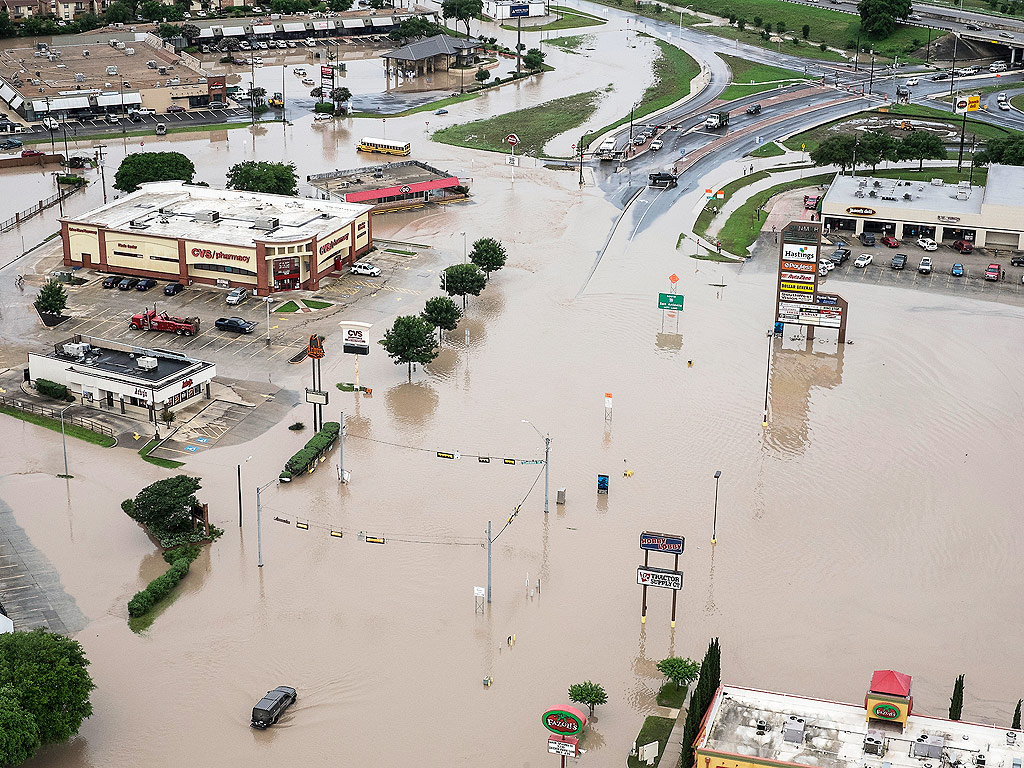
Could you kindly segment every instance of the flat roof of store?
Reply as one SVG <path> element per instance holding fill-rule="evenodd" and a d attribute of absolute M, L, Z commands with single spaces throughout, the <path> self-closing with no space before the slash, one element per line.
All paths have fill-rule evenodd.
<path fill-rule="evenodd" d="M 44 356 L 65 362 L 86 373 L 95 371 L 105 374 L 147 382 L 156 386 L 161 386 L 186 373 L 193 374 L 213 366 L 213 364 L 168 351 L 133 346 L 89 336 L 80 336 L 60 342 Z M 77 355 L 64 352 L 65 345 L 79 342 L 91 345 L 83 360 Z M 157 359 L 157 367 L 150 369 L 140 368 L 137 361 L 145 356 Z"/>
<path fill-rule="evenodd" d="M 991 164 L 988 168 L 987 179 L 985 189 L 985 204 L 1015 207 L 1024 207 L 1024 202 L 1021 192 L 1024 187 L 1024 167 L 998 164 Z"/>
<path fill-rule="evenodd" d="M 454 175 L 417 161 L 404 161 L 341 171 L 310 178 L 311 184 L 323 190 L 345 194 L 359 191 L 383 189 L 400 185 L 417 183 L 452 177 Z"/>
<path fill-rule="evenodd" d="M 941 751 L 949 757 L 949 762 L 934 759 L 931 765 L 974 767 L 977 754 L 985 754 L 987 766 L 1012 768 L 1014 759 L 1024 759 L 1024 733 L 1015 732 L 1016 744 L 1009 744 L 1005 728 L 911 714 L 903 732 L 893 723 L 867 722 L 864 706 L 723 685 L 712 704 L 703 741 L 697 748 L 771 761 L 826 768 L 922 768 L 928 765 L 927 758 L 915 757 L 913 747 L 921 736 L 939 736 L 945 741 Z M 884 729 L 889 748 L 880 756 L 864 753 L 864 743 L 869 729 Z M 783 739 L 783 726 L 791 716 L 804 719 L 804 734 L 801 743 L 792 743 Z M 757 720 L 764 720 L 769 727 L 762 735 L 758 735 Z"/>
<path fill-rule="evenodd" d="M 180 238 L 251 247 L 257 242 L 289 242 L 335 231 L 371 209 L 368 205 L 221 189 L 192 185 L 177 181 L 144 183 L 138 191 L 80 216 L 66 219 L 69 223 L 92 225 L 127 232 L 173 238 Z M 256 228 L 257 220 L 278 219 L 278 226 L 271 230 Z M 202 221 L 203 212 L 217 211 L 218 221 Z"/>
<path fill-rule="evenodd" d="M 932 213 L 979 214 L 985 194 L 985 187 L 971 186 L 966 200 L 957 199 L 957 184 L 933 185 L 926 181 L 905 181 L 887 178 L 875 178 L 868 176 L 851 176 L 837 175 L 827 190 L 822 206 L 861 207 L 872 208 L 881 214 L 886 208 L 915 209 Z M 907 200 L 904 195 L 911 195 Z"/>

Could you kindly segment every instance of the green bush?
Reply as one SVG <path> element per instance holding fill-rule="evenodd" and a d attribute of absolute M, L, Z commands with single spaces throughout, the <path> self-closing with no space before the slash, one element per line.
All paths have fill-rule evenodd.
<path fill-rule="evenodd" d="M 137 618 L 148 613 L 157 602 L 168 596 L 188 572 L 191 562 L 188 558 L 194 550 L 185 548 L 185 554 L 174 561 L 171 566 L 165 573 L 151 581 L 145 589 L 135 594 L 128 604 L 129 617 Z M 198 556 L 198 547 L 194 547 L 195 555 Z"/>
<path fill-rule="evenodd" d="M 163 556 L 165 560 L 169 565 L 173 565 L 178 559 L 184 559 L 191 563 L 197 558 L 201 552 L 201 547 L 190 543 L 176 548 L 165 551 Z"/>
<path fill-rule="evenodd" d="M 135 594 L 128 604 L 128 612 L 130 617 L 135 618 L 145 614 L 153 607 L 153 599 L 145 589 Z"/>
<path fill-rule="evenodd" d="M 133 499 L 126 499 L 121 503 L 121 507 L 124 512 L 130 516 L 134 513 L 134 503 Z"/>
<path fill-rule="evenodd" d="M 334 114 L 335 110 L 334 104 L 328 101 L 329 102 L 318 102 L 314 107 L 314 111 L 318 113 L 323 113 Z"/>
<path fill-rule="evenodd" d="M 296 453 L 289 459 L 280 475 L 281 478 L 289 479 L 307 470 L 310 465 L 334 442 L 338 435 L 340 428 L 339 422 L 327 422 L 320 431 L 311 438 L 300 451 Z"/>
<path fill-rule="evenodd" d="M 54 399 L 66 401 L 73 401 L 74 399 L 69 390 L 66 386 L 49 380 L 40 378 L 36 380 L 36 388 L 39 393 Z"/>

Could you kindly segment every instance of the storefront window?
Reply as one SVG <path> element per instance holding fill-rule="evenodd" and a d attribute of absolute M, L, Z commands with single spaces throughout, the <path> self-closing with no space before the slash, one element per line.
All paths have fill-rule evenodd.
<path fill-rule="evenodd" d="M 848 231 L 853 232 L 856 228 L 856 220 L 843 218 L 831 217 L 826 217 L 824 220 L 826 227 L 832 231 Z"/>
<path fill-rule="evenodd" d="M 299 260 L 296 256 L 288 258 L 278 258 L 273 260 L 273 279 L 274 290 L 292 290 L 298 288 L 300 283 Z"/>

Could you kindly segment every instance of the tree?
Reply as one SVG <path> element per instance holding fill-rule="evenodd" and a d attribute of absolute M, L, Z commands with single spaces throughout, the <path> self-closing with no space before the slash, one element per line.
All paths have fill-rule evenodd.
<path fill-rule="evenodd" d="M 327 4 L 330 11 L 337 13 L 343 12 L 349 10 L 352 5 L 352 0 L 328 0 Z"/>
<path fill-rule="evenodd" d="M 482 68 L 479 68 L 475 74 L 475 78 L 478 82 L 482 83 L 489 79 L 491 75 L 490 71 Z"/>
<path fill-rule="evenodd" d="M 877 39 L 886 38 L 895 31 L 898 19 L 906 19 L 911 12 L 912 0 L 860 0 L 857 7 L 862 21 L 862 31 L 870 37 Z"/>
<path fill-rule="evenodd" d="M 762 25 L 763 20 L 762 17 L 758 16 L 754 16 L 753 18 L 753 22 L 754 26 L 760 28 Z"/>
<path fill-rule="evenodd" d="M 104 19 L 108 24 L 121 23 L 128 23 L 133 17 L 132 7 L 127 3 L 117 0 L 108 7 L 104 14 Z"/>
<path fill-rule="evenodd" d="M 976 164 L 983 165 L 994 163 L 1019 166 L 1024 165 L 1024 136 L 1018 135 L 1004 138 L 998 138 L 990 139 L 986 144 L 985 150 L 976 156 Z"/>
<path fill-rule="evenodd" d="M 405 19 L 389 33 L 389 38 L 401 44 L 414 38 L 434 36 L 443 32 L 442 27 L 422 16 L 415 16 Z"/>
<path fill-rule="evenodd" d="M 252 105 L 254 109 L 264 106 L 264 98 L 266 95 L 266 89 L 262 87 L 257 86 L 250 88 L 249 93 Z"/>
<path fill-rule="evenodd" d="M 396 365 L 407 364 L 410 378 L 412 363 L 426 364 L 435 359 L 438 353 L 434 341 L 433 332 L 434 326 L 423 317 L 415 315 L 397 317 L 391 329 L 385 331 L 384 338 L 379 341 Z"/>
<path fill-rule="evenodd" d="M 1019 699 L 1016 705 L 1014 713 L 1011 728 L 1019 730 L 1021 727 L 1021 713 L 1022 703 L 1024 703 L 1024 700 Z"/>
<path fill-rule="evenodd" d="M 18 765 L 28 760 L 33 755 L 40 745 L 38 730 L 34 717 L 23 709 L 18 702 L 16 692 L 13 686 L 7 685 L 0 689 L 0 765 Z"/>
<path fill-rule="evenodd" d="M 809 24 L 804 24 L 802 27 L 802 36 L 804 39 L 808 39 L 810 34 L 811 29 Z"/>
<path fill-rule="evenodd" d="M 744 30 L 747 24 L 747 19 L 741 17 L 737 19 L 736 25 L 738 29 L 742 31 Z"/>
<path fill-rule="evenodd" d="M 281 163 L 261 161 L 244 161 L 230 167 L 227 174 L 227 186 L 236 190 L 293 196 L 297 194 L 297 180 L 294 163 Z"/>
<path fill-rule="evenodd" d="M 946 159 L 945 145 L 940 137 L 928 131 L 915 131 L 900 141 L 897 147 L 897 154 L 900 159 L 919 159 L 919 170 L 923 169 L 923 159 Z"/>
<path fill-rule="evenodd" d="M 787 27 L 786 23 L 782 21 L 778 21 L 775 25 L 776 32 L 780 34 L 784 33 L 786 31 Z"/>
<path fill-rule="evenodd" d="M 34 302 L 35 307 L 40 313 L 45 314 L 60 315 L 66 307 L 68 295 L 63 285 L 58 280 L 52 279 L 42 286 Z"/>
<path fill-rule="evenodd" d="M 838 165 L 844 173 L 846 168 L 853 165 L 857 140 L 854 134 L 842 134 L 830 137 L 822 141 L 819 146 L 810 152 L 810 158 L 814 164 L 819 166 L 828 165 Z"/>
<path fill-rule="evenodd" d="M 140 5 L 138 10 L 140 15 L 147 20 L 152 21 L 156 21 L 165 18 L 169 18 L 167 14 L 169 7 L 163 5 L 157 0 L 148 0 Z"/>
<path fill-rule="evenodd" d="M 593 716 L 595 707 L 607 703 L 607 694 L 601 685 L 587 680 L 586 682 L 570 685 L 568 692 L 568 697 L 571 702 L 585 704 L 589 707 L 591 717 Z"/>
<path fill-rule="evenodd" d="M 157 35 L 162 39 L 167 40 L 182 35 L 182 27 L 176 24 L 166 23 L 160 23 L 157 28 Z"/>
<path fill-rule="evenodd" d="M 442 274 L 441 286 L 450 296 L 459 295 L 463 297 L 463 310 L 466 306 L 466 295 L 479 296 L 480 292 L 486 287 L 486 275 L 474 264 L 458 264 L 447 267 Z"/>
<path fill-rule="evenodd" d="M 181 26 L 181 34 L 191 45 L 197 38 L 198 40 L 201 31 L 197 25 L 189 23 L 187 23 Z"/>
<path fill-rule="evenodd" d="M 453 18 L 460 22 L 464 23 L 466 27 L 466 37 L 468 38 L 470 34 L 470 20 L 479 15 L 483 9 L 483 0 L 442 0 L 442 15 L 446 18 Z"/>
<path fill-rule="evenodd" d="M 963 704 L 964 682 L 965 675 L 961 674 L 956 679 L 952 695 L 950 700 L 949 715 L 950 720 L 958 721 L 961 719 Z"/>
<path fill-rule="evenodd" d="M 34 720 L 40 744 L 45 745 L 66 741 L 77 733 L 84 719 L 93 713 L 88 696 L 95 686 L 86 669 L 89 663 L 80 644 L 73 639 L 41 629 L 0 635 L 0 690 L 6 692 L 0 698 L 7 700 L 10 688 L 19 708 Z M 0 743 L 7 731 L 0 722 Z M 20 727 L 25 728 L 25 720 L 19 717 Z M 23 744 L 26 735 L 22 729 L 21 738 Z"/>
<path fill-rule="evenodd" d="M 500 270 L 505 264 L 507 259 L 507 253 L 501 242 L 493 238 L 481 238 L 474 242 L 472 249 L 469 254 L 469 260 L 484 272 L 487 280 L 492 271 Z"/>
<path fill-rule="evenodd" d="M 420 314 L 425 320 L 438 329 L 438 341 L 440 345 L 442 330 L 452 331 L 456 328 L 462 316 L 462 311 L 450 297 L 434 297 L 426 301 L 424 311 Z"/>
<path fill-rule="evenodd" d="M 720 683 L 720 648 L 718 639 L 714 638 L 710 643 L 700 667 L 697 685 L 691 697 L 686 719 L 684 723 L 683 741 L 684 745 L 692 745 L 697 735 L 700 725 Z M 693 749 L 688 746 L 683 750 L 681 768 L 692 768 L 694 761 Z"/>
<path fill-rule="evenodd" d="M 526 54 L 522 58 L 523 65 L 530 71 L 541 70 L 546 56 L 539 48 L 532 48 L 527 50 Z"/>
<path fill-rule="evenodd" d="M 689 684 L 697 678 L 700 670 L 700 664 L 688 658 L 676 657 L 669 657 L 658 662 L 657 667 L 668 679 L 676 683 L 677 688 L 681 688 L 683 684 Z"/>
<path fill-rule="evenodd" d="M 115 175 L 114 187 L 124 192 L 132 192 L 137 190 L 141 184 L 155 181 L 176 180 L 191 182 L 195 173 L 195 167 L 192 161 L 183 154 L 176 152 L 133 152 L 123 159 Z"/>
<path fill-rule="evenodd" d="M 0 12 L 0 39 L 12 37 L 16 36 L 16 29 L 7 12 L 5 11 Z"/>
<path fill-rule="evenodd" d="M 330 92 L 330 100 L 334 103 L 336 112 L 339 108 L 340 110 L 341 105 L 350 101 L 352 97 L 351 91 L 346 87 L 335 87 Z"/>
<path fill-rule="evenodd" d="M 898 159 L 898 141 L 890 135 L 875 131 L 869 131 L 860 137 L 857 147 L 858 163 L 871 166 L 873 174 L 878 163 L 884 160 L 891 161 Z"/>
<path fill-rule="evenodd" d="M 156 534 L 171 534 L 190 530 L 194 514 L 201 508 L 195 493 L 202 487 L 198 479 L 182 474 L 160 480 L 142 489 L 134 500 L 126 500 L 121 506 L 132 519 L 146 527 Z"/>

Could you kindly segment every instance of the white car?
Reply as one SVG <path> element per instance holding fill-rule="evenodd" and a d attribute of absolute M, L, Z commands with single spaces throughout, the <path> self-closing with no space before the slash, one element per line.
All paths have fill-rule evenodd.
<path fill-rule="evenodd" d="M 830 272 L 835 269 L 836 266 L 835 263 L 828 259 L 824 259 L 818 262 L 818 271 L 820 275 L 826 275 Z"/>
<path fill-rule="evenodd" d="M 352 265 L 351 270 L 352 274 L 371 276 L 378 277 L 382 275 L 381 269 L 367 262 L 357 262 Z"/>
<path fill-rule="evenodd" d="M 314 121 L 329 121 L 333 119 L 333 115 L 326 113 L 320 113 L 314 114 Z"/>
<path fill-rule="evenodd" d="M 1009 103 L 1004 101 L 998 103 L 998 108 L 1003 111 L 1009 111 L 1011 107 Z"/>
<path fill-rule="evenodd" d="M 230 305 L 237 305 L 243 303 L 249 296 L 248 290 L 244 288 L 235 288 L 228 293 L 226 297 L 226 303 Z"/>
<path fill-rule="evenodd" d="M 649 149 L 655 151 L 662 149 L 664 145 L 662 140 L 658 139 L 660 140 L 655 140 L 651 142 Z"/>
<path fill-rule="evenodd" d="M 853 266 L 857 268 L 864 268 L 872 263 L 872 256 L 869 254 L 861 254 L 854 262 Z"/>
<path fill-rule="evenodd" d="M 933 240 L 929 238 L 921 238 L 916 241 L 918 246 L 924 250 L 929 252 L 936 251 L 938 247 L 937 243 Z"/>
<path fill-rule="evenodd" d="M 911 77 L 906 81 L 906 85 L 909 87 L 917 86 L 919 83 L 919 78 L 915 77 Z"/>

